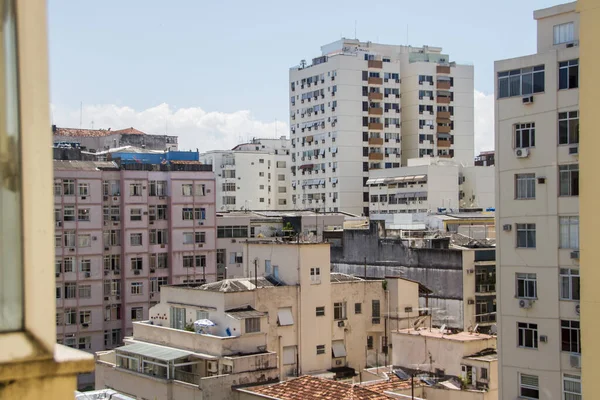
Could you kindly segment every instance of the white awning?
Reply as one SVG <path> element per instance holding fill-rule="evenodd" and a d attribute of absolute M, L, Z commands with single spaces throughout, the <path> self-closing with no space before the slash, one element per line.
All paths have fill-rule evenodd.
<path fill-rule="evenodd" d="M 294 321 L 293 320 L 293 316 L 291 310 L 292 309 L 288 307 L 286 308 L 280 308 L 278 311 L 278 320 L 279 326 L 286 326 L 293 325 Z"/>
<path fill-rule="evenodd" d="M 332 342 L 332 346 L 333 356 L 334 358 L 345 357 L 347 355 L 344 343 L 343 341 L 334 341 L 336 342 Z"/>

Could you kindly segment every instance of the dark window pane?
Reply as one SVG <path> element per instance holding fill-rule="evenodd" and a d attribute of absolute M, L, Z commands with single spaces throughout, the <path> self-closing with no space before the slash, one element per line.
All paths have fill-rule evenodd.
<path fill-rule="evenodd" d="M 578 86 L 578 66 L 572 66 L 570 67 L 569 68 L 569 78 L 568 76 L 569 82 L 569 88 L 577 88 Z"/>
<path fill-rule="evenodd" d="M 508 78 L 501 78 L 498 83 L 499 93 L 499 98 L 504 98 L 509 96 L 508 82 Z"/>
<path fill-rule="evenodd" d="M 526 74 L 522 76 L 522 95 L 526 95 L 534 93 L 533 92 L 533 75 L 531 74 Z"/>
<path fill-rule="evenodd" d="M 568 121 L 564 120 L 563 121 L 559 121 L 559 144 L 565 144 L 569 143 L 569 138 L 568 129 L 569 125 Z"/>
<path fill-rule="evenodd" d="M 545 81 L 545 78 L 543 70 L 542 72 L 538 72 L 534 73 L 534 93 L 544 92 Z"/>
<path fill-rule="evenodd" d="M 516 96 L 520 95 L 520 90 L 521 80 L 519 75 L 515 76 L 511 76 L 509 79 L 509 90 L 510 88 L 509 95 L 512 96 Z"/>
<path fill-rule="evenodd" d="M 567 89 L 568 87 L 568 69 L 566 68 L 562 68 L 560 69 L 559 70 L 559 89 Z"/>

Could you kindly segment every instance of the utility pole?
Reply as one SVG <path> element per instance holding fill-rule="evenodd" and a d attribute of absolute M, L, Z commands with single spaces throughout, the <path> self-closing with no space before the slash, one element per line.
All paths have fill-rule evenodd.
<path fill-rule="evenodd" d="M 258 283 L 257 270 L 258 258 L 255 258 L 254 261 L 255 277 L 255 287 L 258 288 Z"/>

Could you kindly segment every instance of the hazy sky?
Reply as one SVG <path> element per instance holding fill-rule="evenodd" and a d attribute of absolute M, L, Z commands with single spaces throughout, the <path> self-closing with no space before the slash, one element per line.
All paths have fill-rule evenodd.
<path fill-rule="evenodd" d="M 455 61 L 473 63 L 475 67 L 476 113 L 477 149 L 490 146 L 493 121 L 493 61 L 533 53 L 535 49 L 535 22 L 532 17 L 533 10 L 559 4 L 556 0 L 508 0 L 492 2 L 478 0 L 428 1 L 383 0 L 374 2 L 351 0 L 256 1 L 148 0 L 49 0 L 49 25 L 51 89 L 54 122 L 60 126 L 79 126 L 80 101 L 84 104 L 83 127 L 118 128 L 133 125 L 150 133 L 169 133 L 182 135 L 182 143 L 188 147 L 200 147 L 201 151 L 237 143 L 241 138 L 288 133 L 288 69 L 304 58 L 308 60 L 320 54 L 320 46 L 343 37 L 354 37 L 355 21 L 359 40 L 403 45 L 408 44 L 439 46 Z"/>

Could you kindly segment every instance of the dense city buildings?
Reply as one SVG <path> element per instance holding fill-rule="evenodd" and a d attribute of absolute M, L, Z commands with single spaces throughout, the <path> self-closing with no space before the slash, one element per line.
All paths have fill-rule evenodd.
<path fill-rule="evenodd" d="M 499 317 L 500 395 L 502 399 L 522 397 L 536 399 L 581 399 L 581 329 L 579 313 L 580 289 L 579 236 L 579 85 L 579 16 L 574 2 L 535 11 L 533 16 L 537 22 L 537 53 L 517 58 L 497 61 L 495 65 L 496 87 L 495 117 L 496 147 L 497 251 L 499 297 L 498 310 Z"/>
<path fill-rule="evenodd" d="M 214 150 L 200 155 L 201 162 L 212 166 L 216 179 L 216 206 L 218 211 L 243 210 L 290 210 L 295 208 L 290 200 L 291 192 L 291 151 L 290 140 L 283 136 L 278 139 L 254 139 L 248 143 L 239 144 L 231 150 Z"/>
<path fill-rule="evenodd" d="M 473 163 L 473 107 L 474 101 L 473 66 L 453 63 L 441 48 L 425 46 L 419 47 L 380 44 L 349 39 L 342 39 L 321 47 L 321 55 L 308 64 L 303 60 L 301 64 L 290 69 L 290 120 L 292 151 L 292 203 L 298 207 L 323 211 L 344 211 L 356 214 L 369 215 L 369 195 L 366 183 L 371 171 L 405 166 L 409 158 L 434 157 L 453 158 L 460 162 Z"/>

